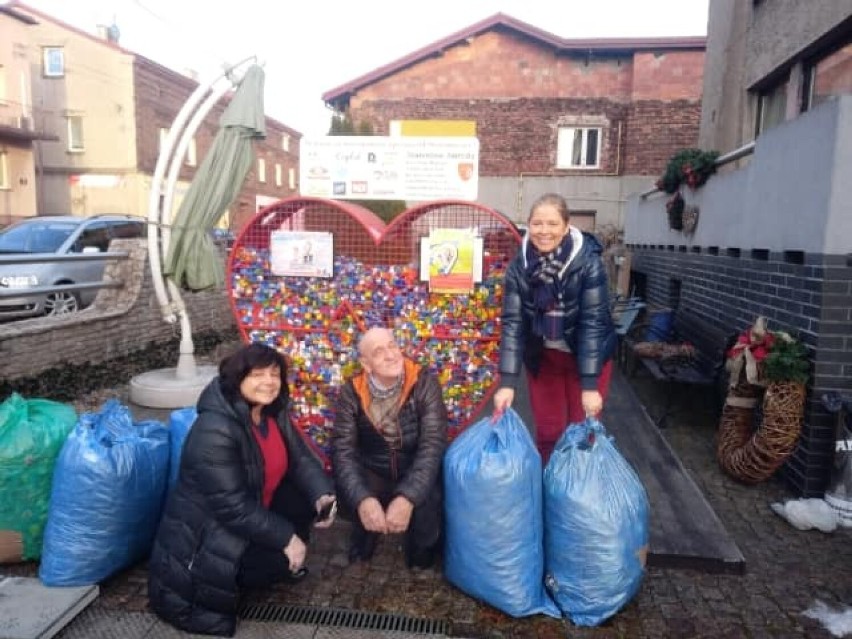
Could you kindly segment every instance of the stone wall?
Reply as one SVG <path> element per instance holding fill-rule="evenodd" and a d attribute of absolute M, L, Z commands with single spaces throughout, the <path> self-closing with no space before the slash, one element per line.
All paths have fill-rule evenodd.
<path fill-rule="evenodd" d="M 179 334 L 179 326 L 168 324 L 163 320 L 154 293 L 145 244 L 143 240 L 115 240 L 110 247 L 110 251 L 128 251 L 130 258 L 107 264 L 104 276 L 105 280 L 123 280 L 124 287 L 116 289 L 101 289 L 92 305 L 76 314 L 65 317 L 50 317 L 0 324 L 0 380 L 11 380 L 36 376 L 40 373 L 67 364 L 97 364 L 121 357 L 155 344 L 168 342 Z M 184 299 L 188 311 L 193 333 L 234 331 L 235 326 L 225 289 L 185 294 Z M 176 349 L 173 357 L 176 364 L 178 353 Z"/>
<path fill-rule="evenodd" d="M 633 279 L 643 290 L 638 291 L 652 304 L 690 310 L 725 332 L 740 331 L 750 326 L 758 316 L 768 317 L 770 330 L 785 330 L 802 340 L 809 349 L 813 365 L 803 430 L 798 447 L 782 471 L 793 487 L 806 496 L 821 496 L 827 484 L 834 452 L 835 419 L 821 406 L 820 397 L 829 390 L 852 391 L 852 258 L 844 255 L 813 254 L 796 251 L 779 252 L 758 250 L 746 251 L 708 247 L 660 245 L 633 245 Z"/>

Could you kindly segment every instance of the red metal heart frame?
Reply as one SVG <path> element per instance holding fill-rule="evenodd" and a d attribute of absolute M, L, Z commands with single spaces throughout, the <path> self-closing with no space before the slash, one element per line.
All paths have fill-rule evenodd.
<path fill-rule="evenodd" d="M 458 201 L 429 202 L 407 210 L 388 225 L 368 210 L 351 202 L 297 196 L 274 203 L 258 212 L 240 233 L 229 256 L 228 273 L 231 306 L 244 341 L 267 343 L 283 352 L 291 365 L 289 379 L 293 401 L 292 419 L 328 466 L 335 390 L 356 371 L 355 340 L 369 326 L 382 325 L 393 329 L 408 356 L 433 370 L 440 380 L 450 419 L 450 438 L 457 436 L 494 393 L 497 374 L 503 275 L 521 240 L 514 226 L 498 212 L 475 203 Z M 482 239 L 482 273 L 470 294 L 441 294 L 429 291 L 429 281 L 421 281 L 421 240 L 437 229 L 474 229 Z M 323 268 L 313 263 L 315 246 L 292 244 L 286 248 L 284 275 L 272 274 L 271 252 L 273 231 L 330 233 L 333 240 L 333 268 L 329 278 L 317 275 Z M 276 269 L 280 271 L 281 245 L 275 245 Z"/>

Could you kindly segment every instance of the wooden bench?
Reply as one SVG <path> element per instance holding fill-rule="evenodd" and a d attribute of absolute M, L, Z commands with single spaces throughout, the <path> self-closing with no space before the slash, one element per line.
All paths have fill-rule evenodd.
<path fill-rule="evenodd" d="M 736 333 L 727 333 L 710 324 L 694 313 L 679 309 L 674 314 L 672 335 L 669 344 L 690 343 L 693 347 L 691 356 L 676 354 L 660 358 L 637 355 L 634 349 L 643 339 L 649 324 L 645 323 L 634 326 L 624 340 L 624 359 L 627 370 L 634 376 L 640 367 L 656 380 L 666 385 L 665 401 L 662 413 L 656 420 L 657 426 L 664 427 L 667 419 L 675 409 L 675 395 L 679 386 L 700 387 L 713 391 L 714 409 L 720 410 L 725 396 L 725 354 L 734 343 L 737 337 Z"/>

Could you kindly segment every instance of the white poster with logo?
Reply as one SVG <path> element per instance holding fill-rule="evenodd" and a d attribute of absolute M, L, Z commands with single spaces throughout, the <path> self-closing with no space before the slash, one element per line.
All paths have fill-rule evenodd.
<path fill-rule="evenodd" d="M 474 137 L 393 137 L 371 136 L 328 136 L 323 138 L 303 139 L 300 145 L 300 195 L 338 199 L 426 201 L 443 199 L 476 200 L 478 195 L 479 140 Z"/>
<path fill-rule="evenodd" d="M 287 276 L 320 277 L 330 278 L 333 274 L 333 234 L 325 232 L 299 232 L 279 230 L 271 232 L 270 241 L 270 270 L 274 275 Z"/>

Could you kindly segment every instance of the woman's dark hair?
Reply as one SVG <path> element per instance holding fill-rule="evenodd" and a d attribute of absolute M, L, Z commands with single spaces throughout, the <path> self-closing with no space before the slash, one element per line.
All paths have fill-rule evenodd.
<path fill-rule="evenodd" d="M 278 396 L 267 409 L 269 412 L 276 413 L 286 406 L 289 398 L 289 391 L 287 383 L 287 366 L 286 361 L 282 354 L 273 348 L 259 343 L 253 343 L 242 347 L 231 355 L 222 360 L 219 366 L 219 381 L 222 392 L 229 401 L 233 403 L 240 399 L 245 400 L 240 393 L 240 385 L 252 370 L 276 365 L 280 368 L 281 380 L 281 388 Z"/>
<path fill-rule="evenodd" d="M 530 211 L 528 219 L 532 217 L 533 212 L 541 205 L 550 205 L 557 209 L 562 219 L 566 224 L 569 223 L 570 213 L 567 203 L 564 197 L 556 193 L 545 193 L 537 198 L 530 207 Z"/>

